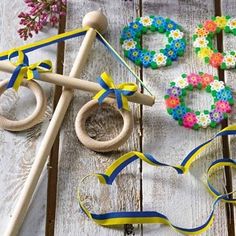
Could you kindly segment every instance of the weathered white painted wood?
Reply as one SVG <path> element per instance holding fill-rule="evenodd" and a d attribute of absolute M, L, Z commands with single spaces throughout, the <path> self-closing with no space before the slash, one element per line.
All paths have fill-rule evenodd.
<path fill-rule="evenodd" d="M 0 181 L 0 213 L 1 217 L 0 224 L 0 235 L 2 235 L 8 223 L 12 211 L 14 207 L 34 159 L 35 153 L 37 152 L 41 139 L 44 134 L 52 112 L 53 87 L 45 83 L 41 83 L 49 99 L 44 122 L 24 132 L 14 133 L 0 130 L 0 168 L 1 172 Z M 19 27 L 19 20 L 17 16 L 19 12 L 25 9 L 25 5 L 20 1 L 1 1 L 0 4 L 1 35 L 0 48 L 1 51 L 43 38 L 58 33 L 56 29 L 46 30 L 27 42 L 23 42 L 19 37 L 16 32 Z M 43 175 L 25 221 L 21 230 L 20 235 L 44 235 L 45 229 L 45 216 L 47 185 L 47 181 L 46 170 Z M 20 119 L 30 114 L 33 110 L 35 106 L 35 100 L 31 92 L 24 88 L 20 88 L 19 92 L 7 91 L 0 99 L 0 112 L 12 119 Z M 44 49 L 28 54 L 31 62 L 35 62 L 41 59 L 50 59 L 54 61 L 56 56 L 56 46 L 51 46 Z M 8 78 L 11 75 L 1 73 L 0 79 Z"/>
<path fill-rule="evenodd" d="M 221 3 L 222 15 L 230 15 L 231 17 L 235 17 L 236 7 L 236 2 L 232 0 L 222 0 Z M 225 73 L 225 80 L 227 84 L 228 85 L 233 89 L 234 99 L 236 98 L 235 96 L 236 86 L 236 75 L 235 70 L 226 70 Z M 227 34 L 223 34 L 223 39 L 224 51 L 235 50 L 236 50 L 235 43 L 235 36 Z M 229 138 L 230 156 L 231 158 L 235 159 L 235 154 L 236 146 L 235 137 L 231 137 Z M 229 124 L 235 124 L 236 120 L 235 106 L 232 114 L 229 118 Z M 232 180 L 233 190 L 235 190 L 236 188 L 236 177 L 235 170 L 232 169 Z M 232 216 L 230 216 L 229 223 L 232 224 L 234 222 L 235 232 L 236 230 L 236 224 L 235 226 L 236 221 L 235 206 L 234 209 L 234 220 Z"/>
<path fill-rule="evenodd" d="M 213 1 L 189 1 L 167 0 L 153 1 L 155 0 L 143 0 L 142 15 L 160 15 L 165 17 L 169 17 L 184 27 L 189 42 L 185 56 L 175 63 L 170 67 L 158 70 L 144 69 L 144 80 L 147 85 L 152 88 L 157 99 L 156 105 L 152 108 L 144 107 L 144 125 L 143 150 L 152 154 L 160 161 L 172 164 L 180 164 L 182 159 L 195 147 L 210 138 L 210 137 L 220 129 L 195 131 L 180 127 L 166 112 L 164 101 L 164 96 L 170 81 L 184 73 L 196 72 L 201 71 L 217 74 L 216 70 L 209 66 L 204 65 L 197 57 L 193 51 L 191 36 L 197 24 L 214 15 L 214 5 Z M 202 176 L 206 171 L 209 163 L 218 158 L 222 157 L 221 146 L 221 141 L 217 140 L 204 153 L 201 157 L 194 162 L 189 173 L 185 176 L 179 175 L 171 169 L 165 168 L 155 168 L 143 163 L 143 210 L 156 210 L 166 214 L 173 223 L 179 226 L 186 227 L 193 227 L 202 224 L 208 217 L 213 199 L 206 190 L 201 181 Z M 205 235 L 227 235 L 227 224 L 224 204 L 220 204 L 216 214 L 215 222 L 213 226 Z M 209 95 L 203 92 L 199 93 L 195 92 L 187 97 L 189 100 L 188 104 L 194 108 L 210 108 Z M 169 227 L 156 225 L 144 225 L 143 235 L 153 235 L 164 236 L 177 235 L 177 233 L 172 231 Z M 149 37 L 144 38 L 144 45 L 152 49 L 157 49 L 164 45 L 163 36 L 156 34 Z M 220 178 L 215 181 L 221 190 L 222 184 Z"/>
<path fill-rule="evenodd" d="M 124 227 L 114 229 L 110 228 L 101 227 L 95 224 L 84 215 L 81 211 L 76 196 L 80 179 L 90 173 L 97 172 L 104 172 L 108 165 L 123 153 L 139 148 L 139 141 L 138 106 L 132 106 L 135 116 L 136 125 L 132 136 L 127 143 L 120 148 L 119 151 L 107 154 L 99 154 L 85 148 L 77 139 L 74 127 L 74 123 L 77 112 L 82 106 L 86 102 L 91 99 L 91 95 L 87 95 L 79 91 L 75 91 L 75 97 L 68 112 L 60 134 L 60 156 L 56 215 L 55 232 L 56 236 L 69 235 L 124 235 Z M 140 177 L 139 172 L 139 163 L 136 163 L 125 170 L 112 187 L 99 186 L 96 180 L 92 178 L 86 181 L 87 185 L 83 185 L 82 193 L 88 205 L 93 212 L 102 212 L 114 210 L 138 210 L 140 205 L 139 194 L 139 181 Z M 68 2 L 67 25 L 67 30 L 81 26 L 82 18 L 87 12 L 101 8 L 108 18 L 109 24 L 108 32 L 105 36 L 112 45 L 121 52 L 121 48 L 119 44 L 119 36 L 121 27 L 129 22 L 136 13 L 136 7 L 138 6 L 136 2 L 110 1 L 77 1 L 73 0 Z M 110 73 L 116 82 L 129 81 L 133 79 L 124 67 L 118 64 L 101 44 L 97 42 L 94 47 L 90 57 L 89 62 L 81 78 L 93 81 L 104 71 Z M 119 132 L 123 122 L 117 114 L 108 110 L 103 110 L 102 112 L 98 111 L 95 116 L 88 120 L 88 128 L 90 135 L 99 140 L 105 139 L 109 139 Z M 81 39 L 77 39 L 66 43 L 65 60 L 65 74 L 69 71 L 73 61 L 81 43 Z M 137 236 L 141 230 L 137 229 Z"/>

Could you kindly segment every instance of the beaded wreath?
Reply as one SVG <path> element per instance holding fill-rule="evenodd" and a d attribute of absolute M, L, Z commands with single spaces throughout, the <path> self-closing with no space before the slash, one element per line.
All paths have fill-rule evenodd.
<path fill-rule="evenodd" d="M 224 119 L 227 118 L 227 113 L 231 113 L 231 107 L 234 103 L 233 96 L 231 90 L 228 86 L 225 86 L 223 81 L 219 81 L 218 77 L 210 75 L 205 73 L 199 72 L 199 74 L 192 73 L 188 75 L 184 74 L 183 73 L 182 77 L 175 80 L 170 83 L 170 88 L 168 88 L 167 93 L 164 97 L 168 112 L 174 119 L 178 121 L 179 125 L 182 125 L 187 128 L 191 128 L 196 130 L 200 128 L 205 128 L 209 126 L 213 128 Z M 192 89 L 196 88 L 200 90 L 203 89 L 212 95 L 214 102 L 211 106 L 211 110 L 195 111 L 186 106 L 185 102 L 185 98 L 188 92 L 194 90 Z"/>
<path fill-rule="evenodd" d="M 223 69 L 227 69 L 236 68 L 236 51 L 230 51 L 221 53 L 214 47 L 213 42 L 213 37 L 222 30 L 226 33 L 231 33 L 236 36 L 236 18 L 232 18 L 229 16 L 218 16 L 211 19 L 213 20 L 207 20 L 202 24 L 198 25 L 193 36 L 193 46 L 198 56 L 202 59 L 208 64 L 210 64 L 214 67 Z"/>
<path fill-rule="evenodd" d="M 186 46 L 186 42 L 184 38 L 184 34 L 181 30 L 181 27 L 169 18 L 164 18 L 160 16 L 144 16 L 138 18 L 134 21 L 128 24 L 122 31 L 120 41 L 124 50 L 124 55 L 136 64 L 140 66 L 143 65 L 145 68 L 150 67 L 154 69 L 164 66 L 168 66 L 172 64 L 172 60 L 173 61 L 177 60 L 178 56 L 183 56 Z M 148 31 L 157 32 L 166 34 L 168 41 L 164 49 L 160 49 L 159 52 L 151 51 L 146 49 L 142 49 L 141 44 L 141 38 L 142 34 L 146 34 Z"/>

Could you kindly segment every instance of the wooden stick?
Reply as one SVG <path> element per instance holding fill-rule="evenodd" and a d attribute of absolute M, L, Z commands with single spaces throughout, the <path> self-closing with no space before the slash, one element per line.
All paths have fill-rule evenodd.
<path fill-rule="evenodd" d="M 71 77 L 54 73 L 41 73 L 40 76 L 40 80 L 51 83 L 61 86 L 65 86 L 68 88 L 72 88 L 90 92 L 95 93 L 96 93 L 101 90 L 101 86 L 97 83 L 92 82 Z M 153 105 L 155 101 L 155 97 L 153 96 L 146 95 L 139 92 L 136 92 L 133 96 L 129 96 L 127 97 L 129 101 L 149 106 Z M 15 70 L 15 66 L 8 61 L 0 61 L 0 71 L 11 73 Z M 112 94 L 108 96 L 114 97 L 114 95 Z"/>
<path fill-rule="evenodd" d="M 65 87 L 60 98 L 49 125 L 45 135 L 42 141 L 39 151 L 36 156 L 33 164 L 27 179 L 25 183 L 17 204 L 14 210 L 12 215 L 8 226 L 5 233 L 5 236 L 16 236 L 23 222 L 32 198 L 34 192 L 43 169 L 46 163 L 49 154 L 55 139 L 58 133 L 67 110 L 71 101 L 73 97 L 73 90 L 69 89 Z M 70 73 L 70 77 L 79 77 L 80 74 L 85 65 L 87 59 L 89 55 L 92 45 L 95 40 L 96 36 L 96 31 L 91 27 L 87 32 L 81 46 L 71 71 Z M 94 27 L 101 32 L 106 30 L 107 26 L 107 20 L 101 11 L 95 11 L 87 14 L 83 20 L 83 26 L 87 26 Z"/>

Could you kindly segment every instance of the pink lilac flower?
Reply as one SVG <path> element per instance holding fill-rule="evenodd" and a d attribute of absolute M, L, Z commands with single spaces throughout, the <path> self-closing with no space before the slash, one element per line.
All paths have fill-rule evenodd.
<path fill-rule="evenodd" d="M 188 128 L 192 128 L 197 122 L 197 118 L 195 114 L 191 112 L 189 112 L 185 114 L 183 118 L 183 125 Z"/>
<path fill-rule="evenodd" d="M 36 35 L 43 27 L 44 26 L 49 23 L 52 27 L 54 27 L 58 24 L 59 20 L 59 17 L 65 15 L 66 13 L 66 6 L 67 0 L 24 0 L 24 1 L 29 8 L 30 8 L 28 12 L 21 12 L 18 16 L 20 19 L 20 23 L 23 27 L 18 30 L 20 37 L 27 41 L 28 37 L 32 37 L 34 32 Z"/>
<path fill-rule="evenodd" d="M 227 113 L 231 112 L 231 107 L 228 101 L 217 101 L 216 104 L 216 109 L 221 112 L 227 112 Z"/>
<path fill-rule="evenodd" d="M 201 82 L 201 78 L 198 74 L 192 73 L 188 75 L 187 78 L 188 83 L 194 86 L 196 86 Z"/>

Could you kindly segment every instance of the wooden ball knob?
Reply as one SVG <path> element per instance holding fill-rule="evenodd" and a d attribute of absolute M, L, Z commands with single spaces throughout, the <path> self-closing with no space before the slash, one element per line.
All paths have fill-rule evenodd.
<path fill-rule="evenodd" d="M 83 27 L 88 26 L 97 30 L 98 32 L 103 34 L 104 33 L 107 31 L 108 24 L 106 16 L 102 13 L 101 9 L 98 9 L 100 10 L 90 12 L 85 15 L 83 19 L 82 24 Z"/>

